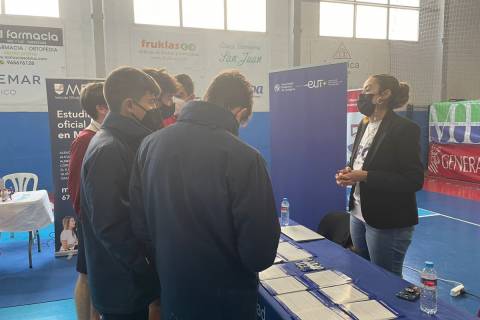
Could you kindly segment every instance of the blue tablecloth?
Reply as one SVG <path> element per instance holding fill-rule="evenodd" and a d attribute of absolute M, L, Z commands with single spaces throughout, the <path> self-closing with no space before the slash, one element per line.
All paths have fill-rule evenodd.
<path fill-rule="evenodd" d="M 382 300 L 388 305 L 400 313 L 402 319 L 418 320 L 423 319 L 461 320 L 478 319 L 471 315 L 465 311 L 458 309 L 441 300 L 438 300 L 438 313 L 434 316 L 429 316 L 420 311 L 420 305 L 419 301 L 411 302 L 397 298 L 395 294 L 411 284 L 397 276 L 373 264 L 350 251 L 328 240 L 319 240 L 317 241 L 297 243 L 297 245 L 307 250 L 316 256 L 323 266 L 329 269 L 333 269 L 342 272 L 352 278 L 353 282 L 361 288 L 374 295 L 376 299 Z M 257 319 L 267 320 L 286 319 L 291 319 L 290 315 L 286 312 L 278 302 L 260 285 L 259 292 L 259 299 L 257 309 Z"/>

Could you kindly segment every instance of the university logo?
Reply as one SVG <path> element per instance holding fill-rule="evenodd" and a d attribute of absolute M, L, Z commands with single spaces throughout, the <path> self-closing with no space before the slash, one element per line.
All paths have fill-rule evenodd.
<path fill-rule="evenodd" d="M 57 84 L 54 84 L 54 90 L 57 95 L 59 95 L 63 94 L 65 90 L 64 89 L 64 84 L 59 83 L 55 83 Z"/>

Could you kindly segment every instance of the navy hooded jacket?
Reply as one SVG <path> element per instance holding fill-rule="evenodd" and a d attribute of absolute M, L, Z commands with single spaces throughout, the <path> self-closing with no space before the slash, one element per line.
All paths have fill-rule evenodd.
<path fill-rule="evenodd" d="M 130 192 L 132 207 L 136 221 L 136 233 L 154 250 L 157 269 L 162 289 L 161 299 L 163 318 L 185 320 L 196 319 L 240 319 L 244 320 L 255 319 L 258 284 L 257 273 L 271 266 L 275 258 L 280 232 L 271 183 L 264 161 L 259 152 L 238 139 L 238 123 L 230 110 L 200 101 L 194 101 L 185 106 L 176 124 L 155 133 L 146 138 L 140 147 L 132 173 Z"/>
<path fill-rule="evenodd" d="M 84 235 L 88 276 L 93 304 L 100 313 L 127 314 L 137 312 L 144 308 L 159 295 L 158 282 L 154 268 L 149 262 L 145 245 L 134 235 L 133 231 L 128 190 L 132 164 L 141 141 L 150 131 L 132 119 L 110 112 L 106 118 L 101 129 L 91 141 L 84 158 L 81 175 L 81 196 L 82 228 Z"/>

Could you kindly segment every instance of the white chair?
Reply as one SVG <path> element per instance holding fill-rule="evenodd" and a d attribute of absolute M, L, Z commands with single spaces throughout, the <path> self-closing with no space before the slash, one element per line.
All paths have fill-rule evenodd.
<path fill-rule="evenodd" d="M 6 185 L 8 180 L 10 180 L 13 185 L 15 193 L 16 192 L 23 192 L 27 191 L 28 185 L 31 179 L 32 181 L 33 179 L 33 188 L 29 191 L 33 191 L 37 190 L 38 182 L 38 177 L 36 174 L 30 173 L 12 173 L 14 174 L 10 174 L 3 177 L 4 182 Z"/>
<path fill-rule="evenodd" d="M 38 175 L 31 173 L 15 173 L 6 175 L 2 178 L 6 186 L 9 180 L 13 186 L 15 192 L 36 191 L 38 184 Z M 42 251 L 41 250 L 40 241 L 40 236 L 38 230 L 34 230 L 29 232 L 29 256 L 30 268 L 32 268 L 31 255 L 31 251 L 34 239 L 34 233 L 36 236 L 38 248 L 38 252 Z M 28 186 L 31 180 L 33 180 L 33 188 L 30 190 L 28 190 Z M 11 238 L 14 238 L 14 234 L 13 231 L 10 235 Z"/>

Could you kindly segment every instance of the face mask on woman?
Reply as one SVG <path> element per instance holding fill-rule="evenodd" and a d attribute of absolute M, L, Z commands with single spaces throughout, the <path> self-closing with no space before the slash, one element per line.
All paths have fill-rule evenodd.
<path fill-rule="evenodd" d="M 364 115 L 368 117 L 372 115 L 374 113 L 375 109 L 375 105 L 372 100 L 375 95 L 376 94 L 366 94 L 362 93 L 362 95 L 361 93 L 357 102 L 357 106 L 360 112 Z"/>

